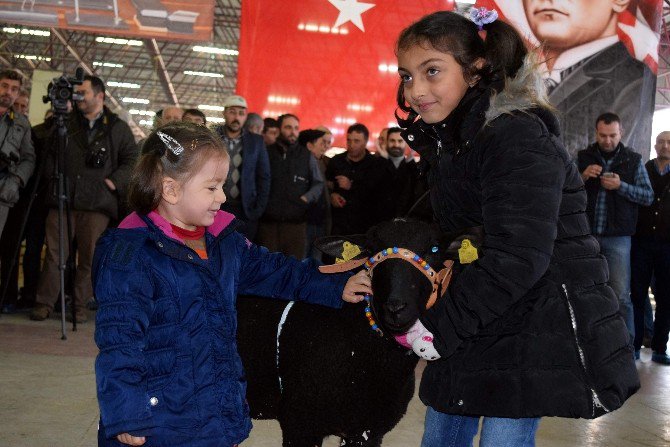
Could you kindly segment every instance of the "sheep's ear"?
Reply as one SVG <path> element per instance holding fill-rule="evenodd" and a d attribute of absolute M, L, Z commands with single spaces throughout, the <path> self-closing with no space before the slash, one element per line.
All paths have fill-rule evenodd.
<path fill-rule="evenodd" d="M 317 248 L 323 253 L 334 258 L 346 260 L 364 258 L 369 254 L 369 250 L 365 246 L 365 235 L 350 235 L 348 236 L 328 236 L 317 239 L 314 243 Z"/>
<path fill-rule="evenodd" d="M 484 237 L 484 233 L 483 226 L 479 226 L 477 227 L 472 227 L 458 233 L 447 233 L 442 236 L 442 244 L 440 245 L 447 247 L 446 252 L 446 258 L 454 260 L 459 259 L 459 253 L 458 251 L 461 247 L 464 240 L 468 239 L 477 251 L 481 251 L 481 247 Z"/>

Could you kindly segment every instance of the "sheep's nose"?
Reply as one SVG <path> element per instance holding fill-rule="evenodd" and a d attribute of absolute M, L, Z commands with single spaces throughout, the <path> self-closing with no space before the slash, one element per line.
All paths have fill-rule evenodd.
<path fill-rule="evenodd" d="M 407 305 L 406 303 L 402 301 L 388 301 L 385 306 L 387 310 L 391 313 L 398 313 L 408 306 Z"/>

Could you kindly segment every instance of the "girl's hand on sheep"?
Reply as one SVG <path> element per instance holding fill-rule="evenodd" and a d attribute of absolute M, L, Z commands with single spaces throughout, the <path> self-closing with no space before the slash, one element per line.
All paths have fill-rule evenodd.
<path fill-rule="evenodd" d="M 363 270 L 350 277 L 345 286 L 342 295 L 343 300 L 350 303 L 357 303 L 363 300 L 365 294 L 372 294 L 371 281 L 366 272 Z"/>

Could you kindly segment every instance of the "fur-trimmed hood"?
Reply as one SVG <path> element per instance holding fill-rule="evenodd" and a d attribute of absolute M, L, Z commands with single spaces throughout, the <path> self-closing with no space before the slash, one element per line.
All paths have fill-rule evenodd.
<path fill-rule="evenodd" d="M 493 94 L 490 99 L 490 106 L 485 115 L 487 123 L 504 114 L 509 114 L 516 111 L 526 111 L 532 109 L 551 109 L 548 100 L 546 86 L 538 67 L 537 57 L 529 53 L 525 58 L 522 66 L 518 71 L 514 78 L 506 78 L 502 91 Z"/>

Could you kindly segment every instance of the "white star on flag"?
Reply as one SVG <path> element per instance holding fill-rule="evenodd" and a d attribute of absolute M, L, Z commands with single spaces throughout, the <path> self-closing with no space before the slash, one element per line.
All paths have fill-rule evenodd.
<path fill-rule="evenodd" d="M 350 21 L 362 31 L 365 31 L 361 15 L 368 10 L 374 7 L 376 4 L 368 3 L 361 3 L 356 0 L 327 0 L 340 11 L 334 27 L 336 28 Z"/>
<path fill-rule="evenodd" d="M 649 26 L 639 8 L 638 9 L 634 26 L 627 25 L 620 23 L 618 26 L 632 39 L 636 59 L 643 61 L 646 56 L 650 55 L 654 61 L 658 62 L 658 49 L 660 37 L 660 34 L 654 32 Z"/>

